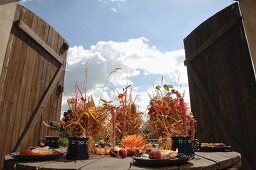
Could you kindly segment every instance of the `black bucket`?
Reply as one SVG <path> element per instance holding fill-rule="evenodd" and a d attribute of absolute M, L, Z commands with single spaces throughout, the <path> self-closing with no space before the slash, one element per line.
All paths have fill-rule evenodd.
<path fill-rule="evenodd" d="M 66 156 L 66 159 L 71 160 L 84 160 L 89 159 L 88 149 L 88 145 L 87 144 L 88 138 L 71 137 L 69 139 L 69 143 Z"/>

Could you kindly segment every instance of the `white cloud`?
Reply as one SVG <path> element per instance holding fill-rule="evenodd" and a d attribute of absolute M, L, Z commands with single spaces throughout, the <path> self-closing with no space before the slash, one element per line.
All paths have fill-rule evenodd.
<path fill-rule="evenodd" d="M 34 1 L 32 2 L 35 2 L 40 3 L 44 0 L 20 0 L 21 5 L 22 4 L 30 2 Z"/>
<path fill-rule="evenodd" d="M 179 77 L 179 83 L 187 83 L 187 75 L 186 69 L 183 63 L 185 54 L 183 49 L 169 52 L 162 52 L 155 47 L 150 45 L 148 39 L 142 37 L 137 39 L 130 39 L 124 42 L 107 41 L 109 42 L 101 41 L 87 49 L 81 46 L 74 46 L 68 50 L 67 65 L 65 76 L 65 95 L 68 96 L 72 94 L 76 80 L 81 89 L 83 89 L 85 85 L 85 67 L 84 63 L 88 63 L 87 85 L 86 87 L 88 94 L 94 95 L 97 100 L 102 93 L 102 89 L 107 80 L 107 84 L 103 97 L 110 100 L 114 95 L 106 92 L 108 88 L 119 87 L 123 87 L 129 84 L 133 84 L 133 78 L 135 77 L 155 75 L 161 77 L 161 75 L 169 76 L 175 82 Z M 148 91 L 151 92 L 153 91 L 150 89 L 142 91 L 134 84 L 134 95 L 137 95 L 137 101 L 143 111 L 145 109 L 149 99 L 148 96 Z M 109 76 L 111 77 L 108 79 L 109 74 L 117 68 L 122 68 Z M 187 89 L 186 91 L 186 99 L 189 100 Z M 156 81 L 153 79 L 152 83 Z M 142 73 L 146 73 L 143 76 Z"/>
<path fill-rule="evenodd" d="M 27 2 L 31 2 L 33 0 L 22 0 L 19 2 L 23 3 Z"/>
<path fill-rule="evenodd" d="M 111 2 L 125 2 L 127 0 L 111 0 Z"/>
<path fill-rule="evenodd" d="M 107 3 L 107 0 L 97 0 L 102 3 Z"/>
<path fill-rule="evenodd" d="M 110 8 L 109 10 L 115 13 L 117 12 L 117 9 L 115 8 Z"/>
<path fill-rule="evenodd" d="M 113 13 L 117 13 L 117 12 L 120 8 L 122 3 L 126 2 L 126 0 L 98 0 L 98 2 L 102 3 L 108 6 L 109 7 L 110 6 L 112 7 L 107 10 L 109 10 L 113 12 Z"/>
<path fill-rule="evenodd" d="M 110 2 L 114 3 L 119 2 L 125 2 L 127 0 L 98 0 L 99 2 L 104 3 Z"/>

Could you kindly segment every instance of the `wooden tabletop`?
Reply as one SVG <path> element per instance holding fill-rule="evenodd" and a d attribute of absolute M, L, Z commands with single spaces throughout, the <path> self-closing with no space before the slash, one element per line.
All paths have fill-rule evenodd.
<path fill-rule="evenodd" d="M 111 156 L 100 156 L 96 155 L 91 157 L 87 160 L 75 161 L 66 160 L 65 157 L 53 160 L 43 161 L 30 162 L 22 161 L 18 161 L 14 159 L 8 155 L 5 157 L 4 164 L 6 170 L 20 169 L 25 170 L 62 170 L 60 169 L 67 170 L 75 170 L 94 169 L 92 170 L 116 169 L 120 170 L 127 169 L 135 170 L 144 169 L 174 169 L 172 170 L 179 169 L 202 169 L 206 170 L 211 169 L 211 170 L 218 169 L 239 168 L 241 164 L 241 155 L 236 152 L 196 152 L 195 158 L 191 160 L 184 164 L 178 166 L 158 167 L 148 167 L 138 166 L 132 165 L 133 159 L 130 157 L 124 159 L 109 157 Z"/>

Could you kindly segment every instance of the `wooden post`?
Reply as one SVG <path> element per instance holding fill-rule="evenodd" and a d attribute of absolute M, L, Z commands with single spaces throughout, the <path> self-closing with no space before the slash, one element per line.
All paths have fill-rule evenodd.
<path fill-rule="evenodd" d="M 1 0 L 0 5 L 0 76 L 1 74 L 2 68 L 5 56 L 7 46 L 11 29 L 15 12 L 16 10 L 17 2 L 8 0 Z"/>
<path fill-rule="evenodd" d="M 254 68 L 254 72 L 256 72 L 256 29 L 255 31 L 256 25 L 256 1 L 254 0 L 239 0 L 240 9 L 241 11 L 244 23 L 245 31 L 246 33 L 249 46 L 251 55 Z"/>

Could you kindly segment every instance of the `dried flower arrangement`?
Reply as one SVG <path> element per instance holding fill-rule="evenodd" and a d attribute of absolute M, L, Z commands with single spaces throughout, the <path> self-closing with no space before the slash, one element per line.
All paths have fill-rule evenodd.
<path fill-rule="evenodd" d="M 75 95 L 67 100 L 69 108 L 69 110 L 65 112 L 64 113 L 63 117 L 61 120 L 61 124 L 64 129 L 68 132 L 69 132 L 71 136 L 78 137 L 90 137 L 104 130 L 104 124 L 106 117 L 106 110 L 102 107 L 97 107 L 95 104 L 92 96 L 86 99 L 86 96 L 83 96 L 77 85 L 76 87 L 76 91 Z"/>
<path fill-rule="evenodd" d="M 95 153 L 95 144 L 93 139 L 92 138 L 93 136 L 105 131 L 105 127 L 104 125 L 107 115 L 107 109 L 103 107 L 97 106 L 95 104 L 92 96 L 86 98 L 86 96 L 82 94 L 77 85 L 76 86 L 75 91 L 75 95 L 67 100 L 69 108 L 69 110 L 65 112 L 64 113 L 63 117 L 60 122 L 62 128 L 66 130 L 65 131 L 69 133 L 70 136 L 75 137 L 84 137 L 89 139 L 88 142 L 88 152 L 90 155 Z"/>
<path fill-rule="evenodd" d="M 118 97 L 120 104 L 120 106 L 116 108 L 116 118 L 115 120 L 117 132 L 117 136 L 120 140 L 121 139 L 125 136 L 128 135 L 138 134 L 140 131 L 140 127 L 142 123 L 142 116 L 141 118 L 142 112 L 138 111 L 136 107 L 135 101 L 132 100 L 132 88 L 130 85 L 124 88 L 122 93 L 118 93 Z M 128 94 L 128 90 L 130 87 L 130 91 Z"/>
<path fill-rule="evenodd" d="M 104 101 L 104 104 L 109 106 L 111 114 L 111 119 L 108 126 L 106 127 L 110 127 L 109 131 L 111 132 L 111 136 L 113 144 L 114 146 L 116 141 L 121 141 L 121 140 L 124 136 L 138 134 L 140 133 L 140 127 L 143 121 L 142 120 L 142 112 L 138 111 L 136 107 L 135 100 L 132 99 L 132 89 L 131 85 L 129 85 L 124 88 L 122 93 L 117 92 L 117 97 L 119 102 L 119 106 L 113 106 L 110 102 Z"/>
<path fill-rule="evenodd" d="M 155 86 L 155 94 L 152 96 L 150 96 L 150 101 L 148 109 L 148 113 L 150 118 L 149 123 L 153 128 L 153 134 L 157 137 L 161 137 L 165 138 L 173 136 L 184 135 L 188 135 L 190 131 L 193 139 L 195 135 L 195 126 L 196 122 L 194 118 L 188 114 L 188 107 L 184 100 L 184 95 L 182 95 L 170 85 L 165 84 L 161 86 L 159 85 Z"/>

